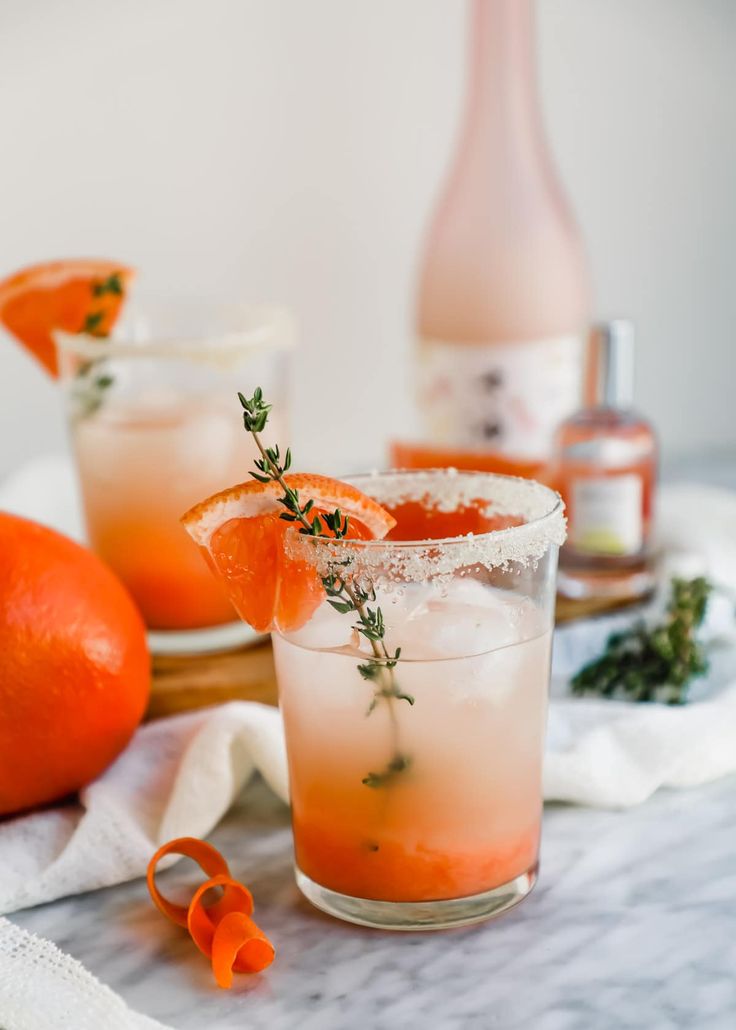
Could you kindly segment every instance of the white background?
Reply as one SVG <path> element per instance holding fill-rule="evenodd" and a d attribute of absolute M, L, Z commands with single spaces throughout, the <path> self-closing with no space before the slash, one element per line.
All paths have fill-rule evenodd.
<path fill-rule="evenodd" d="M 136 264 L 153 290 L 286 302 L 302 322 L 302 347 L 298 359 L 294 441 L 303 460 L 316 468 L 355 466 L 361 456 L 378 454 L 380 440 L 411 425 L 406 397 L 415 262 L 422 230 L 452 146 L 462 92 L 465 9 L 459 0 L 24 0 L 0 0 L 0 276 L 44 257 L 100 254 Z M 736 4 L 729 0 L 538 0 L 541 89 L 551 144 L 588 243 L 600 315 L 631 315 L 639 326 L 638 404 L 655 422 L 671 454 L 736 447 L 734 382 L 736 319 Z M 0 343 L 0 472 L 33 454 L 65 446 L 60 402 L 54 387 L 23 354 L 3 339 Z"/>

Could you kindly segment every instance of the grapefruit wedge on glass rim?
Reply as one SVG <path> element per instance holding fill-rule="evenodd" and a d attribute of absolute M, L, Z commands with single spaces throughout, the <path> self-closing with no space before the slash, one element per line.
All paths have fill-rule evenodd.
<path fill-rule="evenodd" d="M 201 549 L 241 618 L 258 632 L 291 631 L 304 626 L 326 596 L 318 573 L 306 563 L 287 555 L 286 534 L 299 528 L 279 517 L 285 510 L 279 499 L 284 493 L 279 483 L 252 481 L 221 491 L 189 510 L 182 518 L 183 525 Z M 379 505 L 352 485 L 318 474 L 285 474 L 286 485 L 298 492 L 301 505 L 312 500 L 314 515 L 337 510 L 349 517 L 348 537 L 355 539 L 381 539 L 394 527 L 395 519 Z"/>
<path fill-rule="evenodd" d="M 60 330 L 71 334 L 86 333 L 97 336 L 107 336 L 118 317 L 129 286 L 134 276 L 134 270 L 118 262 L 98 259 L 66 259 L 39 264 L 23 269 L 0 282 L 0 322 L 44 367 L 54 378 L 59 374 L 54 331 Z"/>

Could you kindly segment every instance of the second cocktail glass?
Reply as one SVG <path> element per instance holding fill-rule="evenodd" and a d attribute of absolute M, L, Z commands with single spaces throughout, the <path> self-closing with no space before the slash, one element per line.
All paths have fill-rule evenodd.
<path fill-rule="evenodd" d="M 286 366 L 295 331 L 289 314 L 279 308 L 239 307 L 223 312 L 190 308 L 189 304 L 179 304 L 130 313 L 113 338 L 58 334 L 60 364 L 90 546 L 114 569 L 130 591 L 146 620 L 154 650 L 180 652 L 218 649 L 252 635 L 237 618 L 219 583 L 212 577 L 179 520 L 182 511 L 205 495 L 247 478 L 257 449 L 231 414 L 235 390 L 262 382 L 275 402 L 269 432 L 276 438 L 287 433 Z"/>

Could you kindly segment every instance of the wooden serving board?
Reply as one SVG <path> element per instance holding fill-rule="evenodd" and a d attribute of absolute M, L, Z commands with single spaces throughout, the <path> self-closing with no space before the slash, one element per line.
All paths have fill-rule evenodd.
<path fill-rule="evenodd" d="M 153 675 L 151 695 L 146 719 L 157 718 L 232 700 L 252 700 L 275 705 L 277 701 L 275 674 L 270 640 L 235 650 L 217 654 L 177 656 L 155 656 L 153 660 Z"/>
<path fill-rule="evenodd" d="M 219 654 L 176 656 L 155 656 L 153 662 L 153 683 L 147 718 L 153 719 L 232 700 L 252 700 L 274 705 L 278 702 L 273 659 L 270 641 L 264 642 Z M 558 598 L 556 617 L 557 623 L 567 622 L 577 618 L 595 616 L 622 605 L 605 601 L 574 601 Z"/>

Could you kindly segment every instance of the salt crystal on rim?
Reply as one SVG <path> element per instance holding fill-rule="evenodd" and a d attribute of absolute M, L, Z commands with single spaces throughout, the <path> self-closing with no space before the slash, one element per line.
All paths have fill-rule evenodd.
<path fill-rule="evenodd" d="M 346 480 L 382 505 L 391 508 L 407 502 L 420 502 L 437 511 L 448 512 L 482 502 L 484 515 L 512 515 L 525 519 L 521 525 L 487 532 L 437 540 L 410 541 L 372 540 L 335 540 L 305 536 L 295 530 L 288 534 L 287 549 L 291 556 L 309 562 L 322 577 L 337 572 L 358 580 L 418 582 L 445 577 L 473 565 L 488 568 L 506 568 L 513 564 L 528 566 L 537 563 L 551 546 L 561 546 L 567 533 L 563 502 L 555 491 L 534 481 L 513 477 L 448 469 L 401 471 L 350 477 Z"/>

